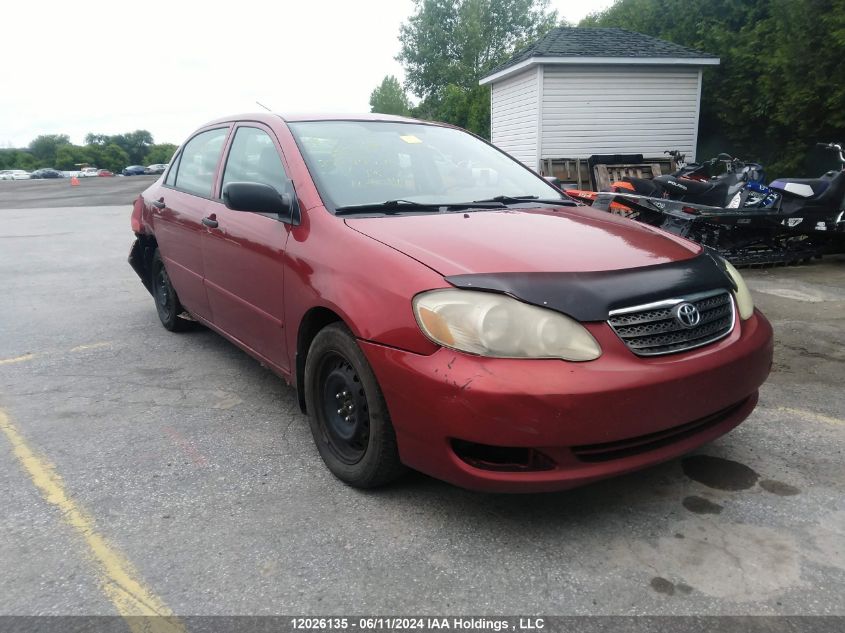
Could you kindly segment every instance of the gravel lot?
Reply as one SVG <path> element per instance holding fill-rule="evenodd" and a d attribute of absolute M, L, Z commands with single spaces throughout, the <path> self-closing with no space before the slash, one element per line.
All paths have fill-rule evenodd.
<path fill-rule="evenodd" d="M 514 496 L 474 494 L 416 474 L 385 490 L 361 493 L 335 481 L 321 463 L 292 390 L 235 347 L 207 329 L 174 336 L 159 326 L 152 300 L 125 261 L 130 243 L 129 203 L 153 178 L 88 179 L 72 189 L 67 181 L 0 182 L 0 426 L 0 490 L 4 510 L 0 516 L 0 614 L 115 614 L 115 600 L 109 589 L 113 559 L 129 569 L 148 592 L 176 614 L 489 613 L 588 614 L 845 614 L 845 257 L 803 266 L 746 272 L 758 304 L 773 322 L 777 339 L 775 366 L 754 415 L 738 429 L 689 457 L 582 489 L 558 494 Z M 108 544 L 108 557 L 91 546 L 93 531 Z"/>

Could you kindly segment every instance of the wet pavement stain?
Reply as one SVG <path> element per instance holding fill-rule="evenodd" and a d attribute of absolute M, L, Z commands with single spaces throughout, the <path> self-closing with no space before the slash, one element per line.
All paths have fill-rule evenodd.
<path fill-rule="evenodd" d="M 743 490 L 750 488 L 756 484 L 760 475 L 744 464 L 727 459 L 706 455 L 693 455 L 682 460 L 682 468 L 685 475 L 691 479 L 711 488 L 730 491 Z"/>
<path fill-rule="evenodd" d="M 675 594 L 675 585 L 667 579 L 660 577 L 655 577 L 651 579 L 650 586 L 659 593 L 671 596 Z"/>
<path fill-rule="evenodd" d="M 687 510 L 697 514 L 720 514 L 724 507 L 720 505 L 700 496 L 689 496 L 683 499 L 682 504 Z"/>
<path fill-rule="evenodd" d="M 780 481 L 766 479 L 759 482 L 760 487 L 769 492 L 781 496 L 792 496 L 800 494 L 800 489 Z"/>
<path fill-rule="evenodd" d="M 653 577 L 650 582 L 650 586 L 659 593 L 670 596 L 674 595 L 677 591 L 685 595 L 689 595 L 693 591 L 692 587 L 684 583 L 680 582 L 676 584 L 662 577 Z"/>

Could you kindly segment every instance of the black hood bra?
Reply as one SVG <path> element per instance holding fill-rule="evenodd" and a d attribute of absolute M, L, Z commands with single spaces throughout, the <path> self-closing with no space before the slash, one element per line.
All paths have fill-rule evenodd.
<path fill-rule="evenodd" d="M 637 268 L 596 272 L 553 272 L 464 274 L 444 277 L 446 281 L 458 288 L 504 293 L 529 304 L 551 309 L 567 315 L 579 321 L 606 321 L 612 310 L 650 303 L 718 289 L 735 290 L 734 285 L 719 257 L 704 252 L 698 256 L 685 260 Z"/>

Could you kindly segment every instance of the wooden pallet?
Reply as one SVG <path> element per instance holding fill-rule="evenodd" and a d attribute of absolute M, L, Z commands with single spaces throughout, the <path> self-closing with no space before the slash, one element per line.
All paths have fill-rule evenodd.
<path fill-rule="evenodd" d="M 562 182 L 565 188 L 575 188 L 583 190 L 592 190 L 592 181 L 596 182 L 596 190 L 601 191 L 609 188 L 610 184 L 627 176 L 639 178 L 649 178 L 674 172 L 677 168 L 673 160 L 666 158 L 653 158 L 638 164 L 618 164 L 614 165 L 602 164 L 594 165 L 593 174 L 590 173 L 587 159 L 578 159 L 556 158 L 554 159 L 544 159 L 541 164 L 542 175 L 556 177 Z"/>

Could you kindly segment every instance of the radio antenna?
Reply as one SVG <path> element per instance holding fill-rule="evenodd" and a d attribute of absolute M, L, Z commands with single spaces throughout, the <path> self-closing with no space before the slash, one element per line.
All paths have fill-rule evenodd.
<path fill-rule="evenodd" d="M 255 103 L 264 109 L 270 112 L 272 112 L 271 108 L 269 108 L 263 104 L 258 101 L 255 101 Z"/>

